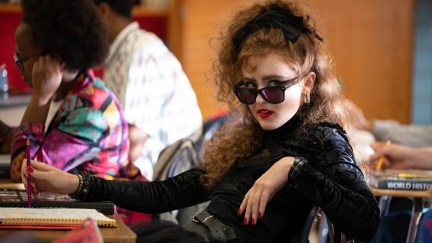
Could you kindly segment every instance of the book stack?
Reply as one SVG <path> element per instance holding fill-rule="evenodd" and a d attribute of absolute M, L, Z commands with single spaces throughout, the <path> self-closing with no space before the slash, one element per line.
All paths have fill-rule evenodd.
<path fill-rule="evenodd" d="M 371 186 L 377 188 L 381 189 L 404 190 L 414 190 L 419 191 L 428 190 L 432 188 L 432 170 L 400 170 L 388 169 L 384 170 L 373 171 L 369 182 Z"/>

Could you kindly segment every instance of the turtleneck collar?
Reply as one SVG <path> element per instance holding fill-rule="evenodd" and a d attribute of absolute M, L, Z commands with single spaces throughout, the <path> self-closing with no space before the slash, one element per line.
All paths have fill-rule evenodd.
<path fill-rule="evenodd" d="M 298 114 L 296 114 L 282 126 L 273 130 L 266 130 L 262 129 L 262 133 L 263 135 L 264 141 L 268 140 L 275 141 L 286 138 L 289 134 L 290 135 L 297 130 L 297 129 L 300 125 L 300 119 Z"/>

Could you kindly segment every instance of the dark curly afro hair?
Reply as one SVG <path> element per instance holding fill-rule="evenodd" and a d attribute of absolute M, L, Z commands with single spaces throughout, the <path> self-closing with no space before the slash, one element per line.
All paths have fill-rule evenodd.
<path fill-rule="evenodd" d="M 101 3 L 105 3 L 108 4 L 113 11 L 122 16 L 129 19 L 132 17 L 132 10 L 133 6 L 137 4 L 137 0 L 93 0 L 94 3 L 99 6 Z"/>
<path fill-rule="evenodd" d="M 33 30 L 33 39 L 37 45 L 43 49 L 44 53 L 57 55 L 61 57 L 65 63 L 67 68 L 79 70 L 83 70 L 97 66 L 103 63 L 108 53 L 109 48 L 108 33 L 106 28 L 102 20 L 101 14 L 92 0 L 22 0 L 21 3 L 23 14 L 23 22 L 27 23 Z"/>

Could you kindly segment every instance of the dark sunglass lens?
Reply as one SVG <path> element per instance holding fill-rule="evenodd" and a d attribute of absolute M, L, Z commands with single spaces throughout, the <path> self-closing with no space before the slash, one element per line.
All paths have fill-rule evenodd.
<path fill-rule="evenodd" d="M 272 104 L 276 104 L 280 103 L 284 101 L 284 90 L 281 88 L 283 87 L 268 87 L 262 90 L 262 94 L 266 101 Z"/>
<path fill-rule="evenodd" d="M 19 69 L 23 69 L 23 60 L 20 56 L 18 52 L 15 52 L 13 58 L 15 62 L 15 63 Z"/>
<path fill-rule="evenodd" d="M 255 103 L 256 97 L 257 95 L 255 91 L 250 89 L 244 88 L 239 88 L 236 93 L 238 98 L 239 98 L 240 102 L 244 103 L 249 105 Z"/>

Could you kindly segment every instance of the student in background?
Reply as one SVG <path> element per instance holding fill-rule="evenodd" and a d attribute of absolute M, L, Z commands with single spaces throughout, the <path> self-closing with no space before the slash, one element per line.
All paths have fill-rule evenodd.
<path fill-rule="evenodd" d="M 143 226 L 138 241 L 151 242 L 168 238 L 181 239 L 177 231 L 173 237 L 171 229 L 182 230 L 184 234 L 194 232 L 211 242 L 296 242 L 294 237 L 301 232 L 305 221 L 313 205 L 319 206 L 335 226 L 345 234 L 348 239 L 370 240 L 374 235 L 379 223 L 379 211 L 377 203 L 356 162 L 347 134 L 339 124 L 348 125 L 344 123 L 348 111 L 343 108 L 337 80 L 332 72 L 325 44 L 318 32 L 313 13 L 299 1 L 258 1 L 253 5 L 238 12 L 221 34 L 217 58 L 214 68 L 217 97 L 228 105 L 231 117 L 207 144 L 204 150 L 202 165 L 163 181 L 146 182 L 126 181 L 109 181 L 92 176 L 85 172 L 75 175 L 61 171 L 43 163 L 32 161 L 30 168 L 23 164 L 22 171 L 23 182 L 31 174 L 33 189 L 71 195 L 82 200 L 110 200 L 123 207 L 139 211 L 157 213 L 181 208 L 210 200 L 210 204 L 183 229 L 175 226 L 160 227 L 157 231 L 147 225 Z"/>
<path fill-rule="evenodd" d="M 128 128 L 120 105 L 115 97 L 102 81 L 94 77 L 91 68 L 101 64 L 108 53 L 109 46 L 106 31 L 97 8 L 90 2 L 85 0 L 74 1 L 34 0 L 22 0 L 23 19 L 15 33 L 16 44 L 15 61 L 24 79 L 32 88 L 32 95 L 19 127 L 15 128 L 11 151 L 12 157 L 11 175 L 13 180 L 20 181 L 20 171 L 26 140 L 30 140 L 31 156 L 63 170 L 74 173 L 81 171 L 89 171 L 107 179 L 136 176 L 129 169 L 127 132 Z"/>
<path fill-rule="evenodd" d="M 384 161 L 382 165 L 382 169 L 419 169 L 432 170 L 432 147 L 410 147 L 402 145 L 394 144 L 387 145 L 381 142 L 376 142 L 371 145 L 376 152 L 370 158 L 375 164 L 384 155 Z M 409 225 L 411 218 L 411 207 L 407 207 L 406 209 L 402 208 L 402 209 L 393 210 L 387 215 L 383 217 L 375 238 L 370 242 L 375 243 L 385 243 L 389 242 L 396 243 L 400 242 L 401 243 L 405 242 L 407 237 Z M 425 235 L 422 235 L 424 242 L 428 242 L 432 241 L 432 237 L 430 234 L 429 238 L 425 238 Z M 431 226 L 428 230 L 432 230 Z"/>
<path fill-rule="evenodd" d="M 416 125 L 402 124 L 394 120 L 367 119 L 362 110 L 358 106 L 351 102 L 351 109 L 352 111 L 350 115 L 352 120 L 355 124 L 358 129 L 360 129 L 371 132 L 374 136 L 377 141 L 385 141 L 390 139 L 392 143 L 415 147 L 424 146 L 432 146 L 432 125 Z"/>
<path fill-rule="evenodd" d="M 195 94 L 179 62 L 160 39 L 153 33 L 140 29 L 138 22 L 132 21 L 131 17 L 134 0 L 93 0 L 99 8 L 109 32 L 109 39 L 111 44 L 109 56 L 105 62 L 104 80 L 109 88 L 115 93 L 125 111 L 125 117 L 129 125 L 130 154 L 133 162 L 147 179 L 152 180 L 154 166 L 161 150 L 170 144 L 193 133 L 202 126 L 202 118 Z"/>
<path fill-rule="evenodd" d="M 24 79 L 32 88 L 32 96 L 19 126 L 13 129 L 11 174 L 13 181 L 21 181 L 20 172 L 25 152 L 26 141 L 30 140 L 30 157 L 71 173 L 85 171 L 106 179 L 139 179 L 139 170 L 130 163 L 129 157 L 128 126 L 121 106 L 114 94 L 108 89 L 102 80 L 94 77 L 92 68 L 102 64 L 106 57 L 109 49 L 108 34 L 99 11 L 91 0 L 22 0 L 23 18 L 15 33 L 16 44 L 15 61 Z"/>

